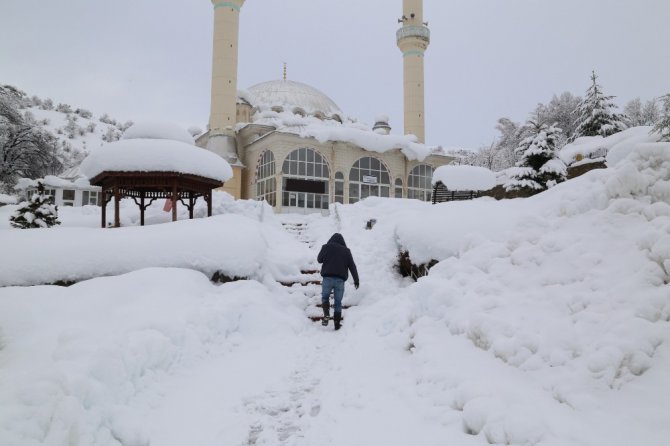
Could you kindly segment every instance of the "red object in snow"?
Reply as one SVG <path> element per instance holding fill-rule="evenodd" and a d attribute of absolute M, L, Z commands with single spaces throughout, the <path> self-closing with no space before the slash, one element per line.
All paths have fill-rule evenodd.
<path fill-rule="evenodd" d="M 163 210 L 165 212 L 170 212 L 172 209 L 172 200 L 171 198 L 167 198 L 164 205 Z"/>

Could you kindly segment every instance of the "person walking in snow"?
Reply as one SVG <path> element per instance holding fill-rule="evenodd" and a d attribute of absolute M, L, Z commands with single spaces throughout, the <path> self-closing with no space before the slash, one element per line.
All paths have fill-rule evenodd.
<path fill-rule="evenodd" d="M 334 312 L 334 318 L 335 330 L 339 330 L 341 325 L 342 300 L 344 292 L 344 284 L 348 277 L 349 270 L 354 280 L 354 285 L 357 290 L 359 287 L 359 278 L 356 266 L 350 250 L 347 246 L 342 235 L 336 232 L 321 249 L 316 260 L 323 265 L 321 270 L 322 282 L 322 305 L 324 317 L 323 316 L 322 324 L 327 327 L 330 316 L 330 307 L 329 296 L 332 290 L 334 294 L 335 305 Z"/>

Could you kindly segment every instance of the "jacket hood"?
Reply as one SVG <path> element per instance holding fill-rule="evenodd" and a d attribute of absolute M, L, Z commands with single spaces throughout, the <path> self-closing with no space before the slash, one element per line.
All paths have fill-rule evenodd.
<path fill-rule="evenodd" d="M 346 244 L 344 239 L 342 235 L 338 233 L 336 233 L 329 239 L 328 243 L 335 243 L 343 246 L 346 247 Z"/>

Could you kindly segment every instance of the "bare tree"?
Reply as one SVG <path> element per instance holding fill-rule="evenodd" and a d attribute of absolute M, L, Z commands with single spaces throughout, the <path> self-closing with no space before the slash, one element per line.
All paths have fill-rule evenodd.
<path fill-rule="evenodd" d="M 14 89 L 5 86 L 0 88 L 0 182 L 5 190 L 9 191 L 20 177 L 36 178 L 51 174 L 57 174 L 63 166 L 58 155 L 58 148 L 56 139 L 33 122 L 26 122 L 18 111 L 22 100 L 21 93 Z"/>

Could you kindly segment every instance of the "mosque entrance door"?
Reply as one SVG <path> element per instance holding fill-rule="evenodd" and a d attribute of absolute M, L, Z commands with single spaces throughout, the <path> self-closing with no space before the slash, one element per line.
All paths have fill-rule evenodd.
<path fill-rule="evenodd" d="M 328 197 L 328 183 L 324 181 L 313 181 L 297 180 L 289 178 L 283 178 L 283 200 L 282 207 L 285 212 L 294 213 L 304 213 L 321 212 L 328 209 L 329 204 Z"/>
<path fill-rule="evenodd" d="M 328 211 L 329 203 L 329 169 L 326 161 L 316 150 L 308 148 L 300 148 L 290 153 L 285 160 L 282 169 L 281 195 L 282 199 L 282 212 L 303 214 Z"/>

